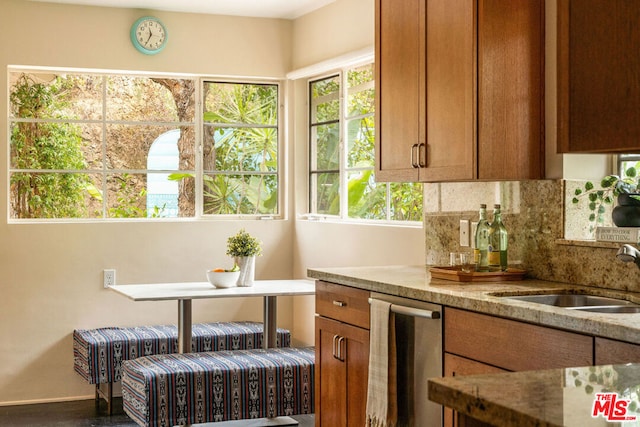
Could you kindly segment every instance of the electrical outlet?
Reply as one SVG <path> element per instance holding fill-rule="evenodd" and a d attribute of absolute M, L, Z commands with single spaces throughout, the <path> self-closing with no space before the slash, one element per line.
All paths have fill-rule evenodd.
<path fill-rule="evenodd" d="M 114 269 L 106 269 L 104 270 L 103 271 L 103 284 L 104 288 L 107 288 L 116 284 L 116 270 Z"/>
<path fill-rule="evenodd" d="M 460 220 L 460 246 L 465 247 L 469 247 L 470 245 L 470 234 L 469 236 L 470 229 L 469 224 L 469 220 Z"/>

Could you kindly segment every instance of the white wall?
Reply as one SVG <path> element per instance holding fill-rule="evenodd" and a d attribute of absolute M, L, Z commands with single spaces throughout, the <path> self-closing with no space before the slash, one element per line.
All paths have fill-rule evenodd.
<path fill-rule="evenodd" d="M 102 269 L 116 268 L 118 284 L 133 283 L 204 280 L 204 270 L 225 261 L 226 238 L 242 226 L 264 241 L 264 256 L 257 260 L 257 279 L 304 277 L 308 266 L 423 263 L 423 230 L 313 223 L 295 220 L 294 206 L 306 209 L 306 116 L 304 100 L 291 106 L 284 173 L 288 184 L 287 221 L 256 221 L 65 224 L 0 224 L 0 405 L 91 397 L 94 390 L 72 371 L 72 330 L 82 328 L 176 322 L 177 303 L 134 303 L 102 287 Z M 282 78 L 291 70 L 373 45 L 373 0 L 339 0 L 296 21 L 228 17 L 110 8 L 96 8 L 31 2 L 22 0 L 2 0 L 0 15 L 0 81 L 7 82 L 7 65 L 25 65 L 269 77 Z M 153 13 L 168 25 L 169 45 L 158 56 L 144 56 L 135 51 L 129 40 L 129 27 L 140 16 Z M 262 308 L 259 298 L 233 301 L 194 301 L 194 321 L 243 319 L 260 320 Z M 313 297 L 279 300 L 279 325 L 292 329 L 295 343 L 313 344 Z M 0 189 L 0 212 L 7 212 L 7 150 L 0 150 Z M 0 117 L 7 117 L 7 84 L 0 84 Z M 6 119 L 0 119 L 0 135 L 8 135 Z"/>
<path fill-rule="evenodd" d="M 170 281 L 203 281 L 205 269 L 226 263 L 226 238 L 242 226 L 263 240 L 265 255 L 257 260 L 257 279 L 292 278 L 292 221 L 113 223 L 89 224 L 9 224 L 4 219 L 0 224 L 0 404 L 91 396 L 93 390 L 72 370 L 72 331 L 77 328 L 163 323 L 176 323 L 177 303 L 134 303 L 102 287 L 102 269 L 116 268 L 118 284 Z M 60 5 L 17 0 L 2 0 L 0 15 L 0 82 L 0 133 L 7 144 L 7 65 L 27 65 L 198 73 L 220 75 L 283 77 L 291 66 L 291 21 L 154 12 L 169 28 L 169 45 L 158 56 L 145 56 L 134 50 L 129 39 L 130 26 L 136 19 L 150 11 Z M 234 302 L 194 301 L 194 320 L 261 319 L 261 299 L 234 300 Z M 0 189 L 0 212 L 7 213 L 7 148 L 0 150 Z M 280 324 L 287 327 L 293 324 L 291 299 L 280 302 Z"/>

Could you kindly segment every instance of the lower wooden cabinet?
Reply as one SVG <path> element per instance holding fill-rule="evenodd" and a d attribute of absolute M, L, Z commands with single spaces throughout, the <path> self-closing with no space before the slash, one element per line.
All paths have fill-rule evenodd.
<path fill-rule="evenodd" d="M 369 356 L 369 292 L 319 281 L 316 284 L 316 302 L 315 339 L 316 350 L 315 385 L 315 426 L 334 427 L 364 426 L 366 419 L 366 403 Z"/>
<path fill-rule="evenodd" d="M 446 307 L 444 313 L 444 376 L 483 374 L 511 371 L 520 371 L 585 366 L 592 366 L 594 350 L 593 337 L 585 335 L 464 310 Z M 444 427 L 486 427 L 486 424 L 458 413 L 445 407 Z"/>
<path fill-rule="evenodd" d="M 506 372 L 506 370 L 465 358 L 451 354 L 445 352 L 444 357 L 444 376 L 458 376 L 480 374 L 486 374 Z M 488 426 L 488 425 L 461 415 L 449 408 L 445 407 L 443 417 L 443 427 L 455 427 Z"/>

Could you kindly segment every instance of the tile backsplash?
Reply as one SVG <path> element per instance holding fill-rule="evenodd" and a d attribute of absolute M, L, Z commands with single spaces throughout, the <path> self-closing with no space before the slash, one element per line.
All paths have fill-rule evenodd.
<path fill-rule="evenodd" d="M 461 219 L 477 222 L 479 205 L 486 203 L 490 217 L 494 203 L 501 203 L 503 221 L 509 233 L 509 264 L 527 270 L 530 277 L 561 282 L 605 288 L 640 292 L 640 269 L 631 263 L 624 263 L 616 259 L 615 255 L 619 245 L 607 243 L 584 242 L 590 238 L 587 203 L 572 204 L 571 200 L 575 188 L 584 184 L 576 181 L 552 180 L 532 181 L 455 183 L 425 184 L 424 192 L 425 206 L 424 211 L 425 251 L 427 264 L 440 264 L 448 260 L 448 253 L 472 248 L 464 248 L 459 245 L 459 224 Z M 605 216 L 609 222 L 610 213 L 606 213 Z"/>

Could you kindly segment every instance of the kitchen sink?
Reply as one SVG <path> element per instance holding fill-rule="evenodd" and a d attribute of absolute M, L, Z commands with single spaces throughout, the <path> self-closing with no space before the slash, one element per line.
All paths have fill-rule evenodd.
<path fill-rule="evenodd" d="M 529 302 L 575 310 L 582 311 L 606 313 L 640 313 L 640 304 L 636 304 L 623 299 L 583 294 L 536 294 L 532 295 L 508 296 L 504 298 L 522 301 Z"/>
<path fill-rule="evenodd" d="M 640 305 L 630 304 L 632 305 L 614 306 L 605 306 L 585 307 L 581 307 L 573 308 L 576 310 L 589 312 L 610 313 L 618 313 L 623 314 L 636 313 L 640 313 Z"/>

